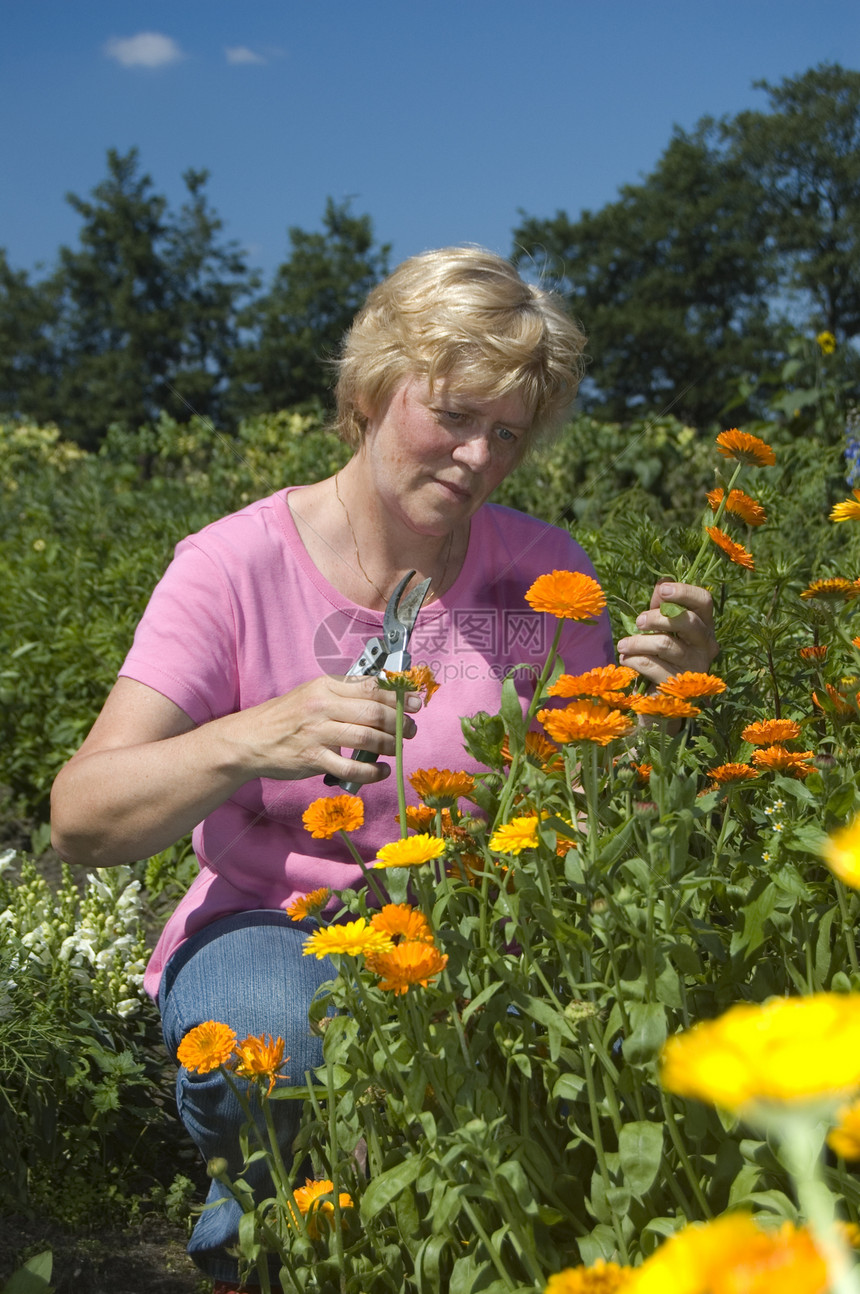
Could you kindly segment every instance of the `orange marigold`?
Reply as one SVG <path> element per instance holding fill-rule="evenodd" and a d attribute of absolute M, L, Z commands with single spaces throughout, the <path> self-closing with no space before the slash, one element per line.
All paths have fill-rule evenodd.
<path fill-rule="evenodd" d="M 827 645 L 811 645 L 799 649 L 799 654 L 802 660 L 822 660 L 826 659 L 828 649 Z M 855 646 L 860 646 L 860 640 L 853 640 Z"/>
<path fill-rule="evenodd" d="M 797 739 L 800 735 L 801 729 L 800 725 L 797 721 L 786 719 L 768 719 L 754 722 L 744 728 L 741 735 L 743 740 L 755 745 L 764 746 L 783 743 Z"/>
<path fill-rule="evenodd" d="M 563 769 L 563 763 L 557 746 L 540 733 L 530 731 L 525 734 L 525 752 L 527 760 L 534 765 L 541 768 L 546 772 L 556 772 Z M 512 761 L 508 739 L 506 735 L 502 743 L 500 753 L 504 762 L 509 765 Z"/>
<path fill-rule="evenodd" d="M 606 597 L 597 581 L 583 572 L 555 571 L 539 576 L 524 595 L 534 610 L 544 612 L 563 619 L 567 618 L 579 621 L 596 619 L 606 605 Z"/>
<path fill-rule="evenodd" d="M 306 1179 L 306 1185 L 293 1191 L 293 1201 L 300 1214 L 305 1217 L 308 1235 L 312 1239 L 318 1239 L 323 1232 L 323 1224 L 330 1227 L 334 1225 L 334 1205 L 332 1200 L 324 1197 L 333 1196 L 334 1188 L 331 1180 L 317 1181 Z M 338 1197 L 338 1204 L 341 1210 L 354 1207 L 351 1196 L 345 1192 L 339 1192 Z"/>
<path fill-rule="evenodd" d="M 344 794 L 339 796 L 317 798 L 304 812 L 302 820 L 306 828 L 315 839 L 330 839 L 338 830 L 353 831 L 361 827 L 364 821 L 364 806 L 362 800 L 356 796 Z"/>
<path fill-rule="evenodd" d="M 840 1108 L 837 1115 L 840 1123 L 827 1135 L 827 1143 L 834 1152 L 847 1160 L 860 1160 L 860 1099 Z"/>
<path fill-rule="evenodd" d="M 602 746 L 633 731 L 635 725 L 627 716 L 603 703 L 584 700 L 576 701 L 562 709 L 546 709 L 538 712 L 537 718 L 554 740 L 562 744 L 581 741 L 590 741 Z"/>
<path fill-rule="evenodd" d="M 233 1030 L 225 1024 L 210 1020 L 191 1029 L 184 1037 L 177 1050 L 177 1056 L 180 1062 L 188 1070 L 204 1074 L 218 1068 L 229 1060 L 238 1041 Z"/>
<path fill-rule="evenodd" d="M 723 531 L 717 527 L 706 527 L 706 532 L 712 540 L 731 562 L 750 570 L 755 569 L 753 556 L 744 546 L 735 542 Z"/>
<path fill-rule="evenodd" d="M 786 774 L 798 778 L 804 778 L 813 770 L 813 765 L 809 761 L 815 756 L 813 751 L 794 752 L 788 751 L 785 747 L 776 745 L 754 751 L 752 757 L 753 762 L 759 767 Z"/>
<path fill-rule="evenodd" d="M 421 693 L 426 706 L 439 686 L 431 669 L 428 665 L 411 666 L 408 670 L 394 671 L 384 670 L 378 677 L 379 686 L 386 690 Z"/>
<path fill-rule="evenodd" d="M 597 1259 L 593 1265 L 569 1268 L 551 1276 L 544 1290 L 544 1294 L 625 1294 L 633 1269 L 604 1259 Z"/>
<path fill-rule="evenodd" d="M 631 699 L 630 708 L 639 715 L 670 719 L 694 717 L 700 714 L 701 710 L 683 699 L 663 694 L 664 695 L 643 695 Z"/>
<path fill-rule="evenodd" d="M 406 806 L 406 813 L 407 827 L 418 834 L 435 834 L 436 816 L 436 811 L 424 804 L 415 806 Z M 451 834 L 453 827 L 453 821 L 449 809 L 442 809 L 442 836 L 446 837 Z M 399 817 L 395 817 L 394 821 L 399 827 Z"/>
<path fill-rule="evenodd" d="M 286 1080 L 287 1076 L 278 1072 L 290 1058 L 284 1056 L 285 1043 L 281 1037 L 276 1039 L 269 1035 L 264 1034 L 259 1036 L 249 1036 L 236 1045 L 236 1074 L 251 1081 L 268 1079 L 268 1093 L 270 1094 L 278 1078 Z"/>
<path fill-rule="evenodd" d="M 860 584 L 841 577 L 832 577 L 814 581 L 800 594 L 800 598 L 807 599 L 819 598 L 826 599 L 842 599 L 846 601 L 851 601 L 860 596 Z"/>
<path fill-rule="evenodd" d="M 767 519 L 764 508 L 744 492 L 738 489 L 731 489 L 726 504 L 725 511 L 738 516 L 747 524 L 754 527 L 764 524 Z M 716 513 L 724 496 L 723 488 L 717 488 L 708 492 L 706 496 L 712 511 Z"/>
<path fill-rule="evenodd" d="M 853 498 L 834 505 L 830 514 L 829 519 L 835 522 L 860 519 L 860 489 L 852 490 Z"/>
<path fill-rule="evenodd" d="M 385 905 L 371 917 L 371 925 L 376 929 L 383 932 L 394 942 L 399 939 L 405 942 L 433 942 L 433 935 L 427 920 L 422 912 L 407 903 L 390 903 Z"/>
<path fill-rule="evenodd" d="M 841 691 L 826 682 L 825 688 L 830 704 L 838 715 L 857 717 L 860 704 L 860 692 L 852 695 L 851 691 Z M 813 691 L 812 696 L 815 704 L 819 709 L 826 710 L 828 707 L 820 701 L 817 694 Z"/>
<path fill-rule="evenodd" d="M 432 768 L 424 770 L 418 770 L 408 778 L 416 794 L 432 809 L 451 807 L 462 797 L 470 796 L 476 785 L 475 778 L 464 772 L 456 772 Z"/>
<path fill-rule="evenodd" d="M 660 693 L 682 700 L 687 700 L 694 698 L 714 696 L 723 693 L 726 689 L 726 684 L 723 680 L 713 675 L 692 671 L 683 671 L 665 680 L 657 686 Z"/>
<path fill-rule="evenodd" d="M 715 767 L 708 770 L 708 775 L 712 777 L 717 784 L 724 784 L 749 780 L 759 777 L 760 773 L 748 764 L 742 763 L 727 763 Z"/>
<path fill-rule="evenodd" d="M 326 905 L 331 896 L 332 892 L 329 887 L 320 887 L 300 897 L 285 907 L 286 914 L 294 921 L 299 921 L 317 915 Z"/>
<path fill-rule="evenodd" d="M 627 696 L 621 689 L 628 687 L 638 676 L 638 672 L 629 667 L 613 665 L 594 668 L 579 675 L 561 674 L 555 682 L 547 690 L 547 695 L 567 698 L 582 696 L 589 696 L 597 698 L 609 705 L 618 706 L 626 704 Z"/>
<path fill-rule="evenodd" d="M 754 435 L 733 428 L 722 432 L 716 438 L 717 448 L 724 457 L 753 466 L 772 466 L 776 460 L 774 452 L 770 445 Z"/>
<path fill-rule="evenodd" d="M 447 955 L 441 953 L 433 943 L 404 942 L 387 952 L 376 953 L 366 959 L 368 967 L 380 977 L 379 985 L 380 989 L 393 991 L 396 995 L 405 994 L 412 986 L 419 985 L 425 987 L 443 971 L 448 961 Z"/>

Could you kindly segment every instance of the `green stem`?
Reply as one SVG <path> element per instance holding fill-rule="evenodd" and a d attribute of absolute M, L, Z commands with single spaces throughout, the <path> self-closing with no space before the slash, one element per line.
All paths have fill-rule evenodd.
<path fill-rule="evenodd" d="M 403 761 L 403 740 L 405 692 L 398 688 L 396 698 L 395 767 L 401 839 L 405 839 L 408 832 Z"/>
<path fill-rule="evenodd" d="M 829 1289 L 835 1294 L 860 1294 L 860 1284 L 847 1247 L 835 1227 L 835 1200 L 821 1176 L 819 1159 L 820 1135 L 818 1121 L 811 1113 L 786 1114 L 771 1122 L 780 1141 L 787 1167 L 793 1178 L 801 1211 L 806 1218 L 827 1265 Z"/>
<path fill-rule="evenodd" d="M 713 1219 L 713 1212 L 703 1192 L 699 1181 L 695 1174 L 690 1160 L 675 1122 L 675 1115 L 668 1094 L 661 1090 L 661 1101 L 665 1121 L 674 1147 L 697 1202 L 706 1220 Z"/>
<path fill-rule="evenodd" d="M 558 620 L 551 648 L 538 679 L 524 719 L 524 731 L 528 732 L 535 715 L 548 679 L 551 674 L 557 655 L 564 621 Z M 512 800 L 518 786 L 520 769 L 525 759 L 525 749 L 515 752 L 511 751 L 511 768 L 500 801 L 499 807 L 493 822 L 493 829 L 506 822 Z"/>
<path fill-rule="evenodd" d="M 703 527 L 707 524 L 718 526 L 725 510 L 729 494 L 734 487 L 743 465 L 742 463 L 738 462 L 728 486 L 725 490 L 716 514 L 706 510 L 703 521 Z M 705 533 L 699 549 L 690 568 L 684 578 L 684 582 L 692 584 L 704 557 L 713 543 L 709 535 Z M 707 569 L 704 578 L 708 574 Z"/>
<path fill-rule="evenodd" d="M 859 972 L 858 962 L 854 931 L 850 921 L 847 905 L 845 888 L 842 882 L 834 878 L 843 929 L 849 961 L 853 972 Z"/>
<path fill-rule="evenodd" d="M 360 869 L 365 880 L 379 901 L 382 906 L 388 903 L 388 897 L 378 883 L 347 834 L 343 829 L 339 829 L 339 833 Z"/>

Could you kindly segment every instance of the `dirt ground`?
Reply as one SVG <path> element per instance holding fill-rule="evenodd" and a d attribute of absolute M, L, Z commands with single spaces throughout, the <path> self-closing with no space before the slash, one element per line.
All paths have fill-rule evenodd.
<path fill-rule="evenodd" d="M 0 1288 L 24 1259 L 50 1248 L 53 1254 L 52 1286 L 56 1294 L 203 1294 L 212 1287 L 185 1254 L 185 1231 L 161 1218 L 150 1218 L 127 1230 L 89 1230 L 85 1233 L 68 1233 L 58 1226 L 16 1216 L 0 1216 Z"/>

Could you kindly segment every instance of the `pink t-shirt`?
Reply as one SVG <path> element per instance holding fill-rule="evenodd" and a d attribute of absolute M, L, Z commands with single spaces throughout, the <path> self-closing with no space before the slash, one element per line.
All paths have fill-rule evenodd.
<path fill-rule="evenodd" d="M 120 673 L 164 694 L 199 724 L 262 703 L 324 673 L 345 674 L 369 637 L 382 635 L 382 614 L 352 604 L 322 577 L 301 543 L 283 490 L 212 524 L 177 545 L 174 559 L 152 595 Z M 416 717 L 418 735 L 405 744 L 405 774 L 427 766 L 475 772 L 480 768 L 463 750 L 460 716 L 499 711 L 501 681 L 512 666 L 543 665 L 557 621 L 530 609 L 523 596 L 537 575 L 556 569 L 594 572 L 585 554 L 566 532 L 507 508 L 487 504 L 473 517 L 466 559 L 454 586 L 420 612 L 409 647 L 414 664 L 431 664 L 441 688 Z M 147 968 L 146 989 L 155 996 L 166 960 L 186 938 L 217 919 L 243 910 L 280 908 L 320 885 L 343 889 L 361 882 L 361 873 L 340 839 L 314 840 L 304 827 L 301 814 L 317 797 L 340 794 L 318 777 L 300 780 L 253 779 L 245 784 L 195 828 L 192 838 L 200 872 L 167 923 Z M 350 838 L 366 860 L 372 861 L 381 845 L 399 837 L 394 778 L 362 789 L 366 822 Z M 594 624 L 564 623 L 561 654 L 568 672 L 580 672 L 614 658 L 607 616 Z M 523 671 L 516 683 L 525 704 L 530 696 L 534 673 Z"/>

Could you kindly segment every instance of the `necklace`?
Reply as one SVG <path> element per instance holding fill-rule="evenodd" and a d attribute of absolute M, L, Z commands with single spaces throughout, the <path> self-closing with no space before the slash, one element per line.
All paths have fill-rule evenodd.
<path fill-rule="evenodd" d="M 336 497 L 344 513 L 352 540 L 357 565 L 363 577 L 369 586 L 374 589 L 384 604 L 388 602 L 388 597 L 370 577 L 364 567 L 362 562 L 354 528 L 352 524 L 348 509 L 340 494 L 338 480 L 340 473 L 334 475 L 334 484 Z M 453 547 L 454 532 L 452 528 L 448 538 L 443 569 L 439 584 L 440 591 L 444 588 Z M 431 585 L 422 605 L 427 605 L 430 601 L 441 596 L 441 592 L 435 592 Z"/>

